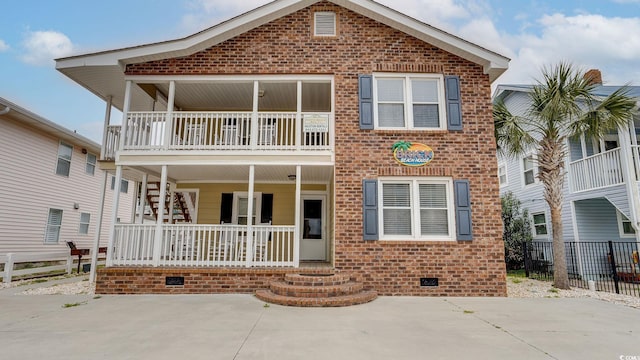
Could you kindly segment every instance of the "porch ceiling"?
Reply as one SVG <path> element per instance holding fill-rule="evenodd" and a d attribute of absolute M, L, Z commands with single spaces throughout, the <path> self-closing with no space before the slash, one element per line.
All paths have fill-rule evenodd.
<path fill-rule="evenodd" d="M 203 182 L 227 182 L 249 183 L 249 165 L 213 165 L 209 166 L 197 165 L 172 165 L 168 167 L 168 178 L 172 181 L 180 183 Z M 297 168 L 293 165 L 255 165 L 255 183 L 295 183 L 295 178 L 290 179 L 288 175 L 294 175 Z M 332 181 L 333 171 L 333 166 L 302 166 L 301 173 L 301 179 L 302 183 L 326 183 Z M 139 167 L 125 169 L 124 175 L 127 179 L 140 181 L 144 172 L 149 174 L 149 181 L 159 181 L 161 170 L 161 166 L 143 166 Z"/>

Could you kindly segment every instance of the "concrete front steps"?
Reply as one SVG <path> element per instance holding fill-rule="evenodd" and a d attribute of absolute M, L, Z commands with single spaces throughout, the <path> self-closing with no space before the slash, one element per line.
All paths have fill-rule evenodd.
<path fill-rule="evenodd" d="M 356 305 L 372 301 L 377 297 L 377 292 L 373 290 L 364 290 L 362 283 L 347 273 L 332 273 L 330 274 L 286 274 L 283 281 L 271 281 L 269 290 L 256 290 L 256 297 L 266 302 L 288 306 L 311 307 L 332 307 Z"/>

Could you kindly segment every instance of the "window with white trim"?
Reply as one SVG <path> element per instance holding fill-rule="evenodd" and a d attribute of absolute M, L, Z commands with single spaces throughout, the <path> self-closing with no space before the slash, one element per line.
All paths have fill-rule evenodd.
<path fill-rule="evenodd" d="M 90 218 L 90 213 L 81 213 L 80 215 L 79 230 L 79 234 L 88 234 L 89 232 Z"/>
<path fill-rule="evenodd" d="M 503 163 L 498 165 L 498 169 L 499 185 L 502 187 L 508 185 L 507 178 L 507 168 L 506 164 Z"/>
<path fill-rule="evenodd" d="M 624 215 L 618 211 L 616 209 L 617 216 L 617 220 L 619 229 L 619 233 L 621 238 L 635 238 L 635 231 L 630 220 Z"/>
<path fill-rule="evenodd" d="M 452 194 L 452 181 L 448 179 L 428 179 L 424 178 L 414 179 L 400 178 L 396 179 L 379 179 L 379 211 L 381 240 L 452 240 L 455 236 L 453 203 Z"/>
<path fill-rule="evenodd" d="M 44 238 L 44 243 L 49 244 L 53 244 L 58 243 L 59 239 L 60 232 L 63 213 L 63 210 L 50 208 L 49 210 L 47 223 Z"/>
<path fill-rule="evenodd" d="M 336 36 L 336 14 L 333 12 L 314 12 L 314 36 Z"/>
<path fill-rule="evenodd" d="M 232 223 L 240 225 L 246 225 L 248 220 L 248 192 L 234 192 L 232 215 Z M 254 199 L 252 215 L 252 224 L 256 224 L 257 219 L 256 214 L 261 214 L 261 208 L 262 192 L 254 192 Z"/>
<path fill-rule="evenodd" d="M 522 159 L 523 178 L 523 182 L 524 186 L 530 185 L 536 183 L 536 172 L 537 172 L 533 155 L 528 155 Z"/>
<path fill-rule="evenodd" d="M 73 151 L 73 146 L 60 141 L 59 145 L 57 159 L 56 174 L 59 175 L 68 177 L 70 173 L 71 160 Z"/>
<path fill-rule="evenodd" d="M 128 193 L 128 180 L 124 179 L 121 179 L 120 192 L 123 193 Z M 114 190 L 115 188 L 115 176 L 112 176 L 111 181 L 111 190 Z"/>
<path fill-rule="evenodd" d="M 538 238 L 542 237 L 546 238 L 548 234 L 547 227 L 546 217 L 544 212 L 539 212 L 541 213 L 532 213 L 533 223 L 533 236 Z"/>
<path fill-rule="evenodd" d="M 374 113 L 376 128 L 383 129 L 446 129 L 443 76 L 434 74 L 430 75 L 426 74 L 374 74 Z"/>
<path fill-rule="evenodd" d="M 95 170 L 97 158 L 95 154 L 87 153 L 86 156 L 86 168 L 85 170 L 86 174 L 93 175 L 95 174 Z"/>

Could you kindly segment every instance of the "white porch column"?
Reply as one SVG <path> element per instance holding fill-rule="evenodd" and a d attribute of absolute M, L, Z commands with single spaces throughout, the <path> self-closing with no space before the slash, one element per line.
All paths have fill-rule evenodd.
<path fill-rule="evenodd" d="M 169 84 L 169 91 L 167 103 L 167 113 L 165 123 L 165 131 L 164 136 L 163 149 L 168 149 L 171 144 L 174 132 L 173 119 L 173 111 L 175 104 L 175 81 L 171 80 Z"/>
<path fill-rule="evenodd" d="M 116 165 L 116 172 L 114 182 L 112 211 L 111 218 L 110 230 L 108 247 L 107 262 L 107 266 L 112 266 L 113 264 L 111 253 L 112 253 L 114 245 L 116 232 L 115 231 L 115 227 L 117 223 L 118 217 L 118 213 L 120 193 L 122 176 L 122 165 Z"/>
<path fill-rule="evenodd" d="M 294 251 L 293 255 L 294 267 L 299 267 L 300 259 L 300 229 L 301 225 L 300 221 L 301 215 L 301 207 L 300 203 L 301 197 L 301 166 L 297 164 L 296 169 L 296 174 L 295 197 L 295 218 L 294 223 L 295 227 L 294 234 Z"/>
<path fill-rule="evenodd" d="M 635 173 L 635 168 L 632 151 L 629 125 L 619 127 L 618 131 L 620 143 L 620 151 L 622 170 L 624 179 L 628 194 L 630 218 L 631 223 L 636 233 L 636 239 L 638 239 L 638 233 L 640 229 L 640 215 L 638 212 L 640 209 L 640 191 L 639 191 Z"/>
<path fill-rule="evenodd" d="M 164 216 L 164 204 L 166 197 L 167 174 L 168 170 L 167 165 L 163 165 L 161 173 L 161 179 L 159 187 L 159 192 L 158 207 L 156 228 L 154 241 L 153 252 L 153 266 L 155 267 L 159 266 L 162 247 L 163 235 L 162 231 Z"/>
<path fill-rule="evenodd" d="M 146 198 L 148 182 L 148 173 L 144 173 L 142 179 L 140 195 L 140 207 L 138 210 L 138 219 L 137 223 L 142 224 L 144 219 L 144 215 L 146 204 Z"/>
<path fill-rule="evenodd" d="M 296 150 L 300 150 L 302 147 L 302 132 L 303 134 L 302 125 L 302 81 L 297 81 L 297 104 L 295 124 L 296 133 L 295 134 L 295 142 Z"/>
<path fill-rule="evenodd" d="M 255 165 L 250 165 L 249 170 L 248 200 L 247 211 L 247 230 L 246 253 L 246 266 L 251 268 L 253 260 L 253 220 L 254 198 L 255 172 Z"/>
<path fill-rule="evenodd" d="M 108 126 L 110 125 L 110 121 L 112 104 L 112 96 L 108 96 L 107 99 L 104 122 L 103 131 L 102 143 L 100 155 L 100 159 L 104 159 L 105 157 L 105 149 L 107 148 L 107 144 Z"/>
<path fill-rule="evenodd" d="M 250 127 L 250 148 L 255 150 L 257 146 L 258 134 L 259 130 L 258 117 L 259 93 L 259 81 L 254 81 L 253 96 L 253 105 L 252 109 L 253 109 Z"/>
<path fill-rule="evenodd" d="M 108 174 L 105 170 L 102 181 L 102 183 L 100 200 L 96 222 L 96 231 L 95 233 L 93 247 L 91 251 L 91 264 L 89 280 L 90 284 L 96 283 L 95 282 L 96 277 L 97 259 L 99 248 L 99 243 L 101 235 L 102 220 L 103 216 L 105 199 L 106 195 L 106 190 Z M 108 246 L 107 251 L 107 260 L 112 252 L 112 248 Z"/>
<path fill-rule="evenodd" d="M 123 115 L 121 128 L 120 135 L 120 142 L 119 146 L 117 150 L 123 150 L 126 143 L 127 130 L 128 126 L 128 113 L 130 109 L 131 93 L 132 81 L 128 80 L 126 82 L 124 102 L 122 111 Z"/>

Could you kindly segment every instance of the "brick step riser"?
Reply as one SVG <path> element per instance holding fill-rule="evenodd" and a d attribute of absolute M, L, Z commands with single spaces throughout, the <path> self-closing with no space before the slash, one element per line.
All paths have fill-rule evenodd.
<path fill-rule="evenodd" d="M 333 307 L 357 305 L 369 302 L 373 300 L 377 297 L 377 293 L 374 291 L 366 291 L 353 295 L 325 298 L 311 298 L 289 297 L 274 294 L 269 290 L 260 290 L 256 292 L 256 296 L 261 300 L 271 303 L 287 306 L 312 307 Z"/>
<path fill-rule="evenodd" d="M 294 286 L 332 286 L 341 285 L 347 283 L 351 281 L 351 276 L 347 274 L 334 274 L 331 276 L 316 276 L 310 275 L 310 276 L 295 274 L 286 274 L 284 280 L 287 283 Z"/>
<path fill-rule="evenodd" d="M 347 295 L 352 295 L 361 292 L 363 289 L 363 284 L 359 283 L 349 283 L 338 286 L 312 287 L 296 287 L 288 285 L 284 283 L 277 283 L 273 282 L 270 287 L 271 291 L 275 294 L 284 296 L 314 298 L 315 297 L 331 297 Z"/>

